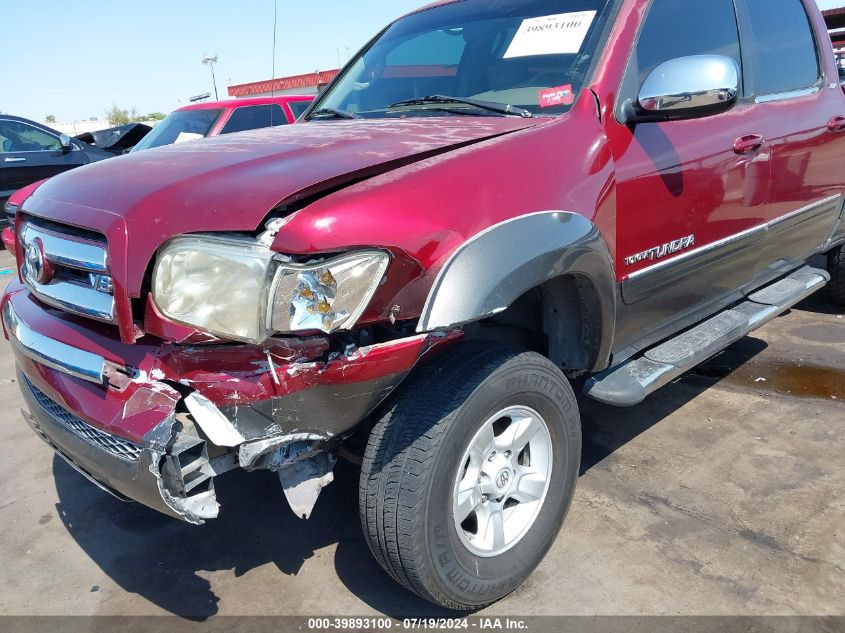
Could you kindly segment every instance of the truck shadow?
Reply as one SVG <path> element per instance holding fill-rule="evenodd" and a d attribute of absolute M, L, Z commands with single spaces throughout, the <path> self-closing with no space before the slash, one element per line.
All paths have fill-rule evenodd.
<path fill-rule="evenodd" d="M 357 509 L 358 468 L 341 461 L 337 467 L 335 482 L 324 491 L 309 522 L 298 520 L 288 509 L 276 475 L 265 472 L 251 473 L 233 472 L 216 480 L 221 509 L 220 518 L 199 527 L 181 523 L 139 505 L 120 502 L 92 486 L 57 457 L 52 465 L 58 496 L 57 512 L 71 537 L 121 589 L 144 598 L 165 611 L 192 620 L 204 620 L 218 613 L 220 599 L 206 577 L 210 572 L 231 571 L 238 578 L 250 572 L 253 577 L 234 595 L 226 595 L 227 611 L 244 609 L 237 597 L 255 591 L 272 597 L 271 613 L 288 612 L 299 613 L 311 603 L 311 595 L 321 595 L 330 600 L 339 582 L 369 607 L 394 618 L 451 616 L 455 613 L 440 609 L 416 597 L 389 578 L 373 559 L 362 536 Z M 582 473 L 586 473 L 627 443 L 660 422 L 720 380 L 701 371 L 668 386 L 641 405 L 630 409 L 618 409 L 591 402 L 583 401 L 584 446 L 582 456 Z M 297 576 L 306 561 L 319 551 L 335 544 L 334 565 L 336 576 L 329 574 L 320 586 L 298 586 L 291 590 L 291 581 L 263 568 L 271 564 L 284 576 Z M 748 337 L 717 357 L 721 375 L 741 365 L 766 348 L 766 343 Z M 291 609 L 278 606 L 287 602 Z"/>
<path fill-rule="evenodd" d="M 845 314 L 845 307 L 835 305 L 830 294 L 829 288 L 827 288 L 812 295 L 795 306 L 793 310 L 808 312 L 827 315 L 841 315 Z"/>
<path fill-rule="evenodd" d="M 709 360 L 647 398 L 644 402 L 634 407 L 620 408 L 602 404 L 583 396 L 578 397 L 582 416 L 583 440 L 581 471 L 583 475 L 628 443 L 734 372 L 766 349 L 768 344 L 749 335 Z"/>

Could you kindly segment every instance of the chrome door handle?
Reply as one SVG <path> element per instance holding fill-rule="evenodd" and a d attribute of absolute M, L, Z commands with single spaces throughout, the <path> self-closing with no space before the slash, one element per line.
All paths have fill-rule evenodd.
<path fill-rule="evenodd" d="M 10 163 L 25 162 L 26 160 L 25 158 L 15 157 L 9 157 L 11 158 L 6 158 L 5 157 L 4 162 Z"/>

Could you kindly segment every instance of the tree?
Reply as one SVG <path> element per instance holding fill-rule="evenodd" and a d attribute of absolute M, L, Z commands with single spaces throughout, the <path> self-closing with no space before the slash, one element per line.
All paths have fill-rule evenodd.
<path fill-rule="evenodd" d="M 45 123 L 50 124 L 56 124 L 57 120 L 55 116 L 51 114 L 45 117 Z"/>
<path fill-rule="evenodd" d="M 113 104 L 106 112 L 106 118 L 112 126 L 124 125 L 129 123 L 140 122 L 150 120 L 161 121 L 167 116 L 160 112 L 153 112 L 149 114 L 141 114 L 136 107 L 125 109 L 120 108 L 117 104 Z"/>
<path fill-rule="evenodd" d="M 117 104 L 113 104 L 105 113 L 107 121 L 113 126 L 124 125 L 130 123 L 130 113 L 126 109 L 122 109 L 117 106 Z"/>

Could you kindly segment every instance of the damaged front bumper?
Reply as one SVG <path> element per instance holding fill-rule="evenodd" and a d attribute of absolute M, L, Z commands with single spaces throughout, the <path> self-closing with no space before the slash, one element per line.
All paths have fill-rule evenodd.
<path fill-rule="evenodd" d="M 330 481 L 334 460 L 329 451 L 366 418 L 400 383 L 427 350 L 458 337 L 459 333 L 419 335 L 330 355 L 325 339 L 274 339 L 264 346 L 234 345 L 183 346 L 148 338 L 131 345 L 122 343 L 106 328 L 93 330 L 87 322 L 41 306 L 21 285 L 12 283 L 2 301 L 3 325 L 15 351 L 20 386 L 29 409 L 25 416 L 33 429 L 73 466 L 107 490 L 183 520 L 198 524 L 219 514 L 213 484 L 214 477 L 234 468 L 276 470 L 296 515 L 308 518 L 319 489 Z"/>
<path fill-rule="evenodd" d="M 134 500 L 168 515 L 196 524 L 217 516 L 219 510 L 213 487 L 213 475 L 224 471 L 220 462 L 216 473 L 208 458 L 207 448 L 199 437 L 177 436 L 174 418 L 168 417 L 149 433 L 142 445 L 99 430 L 60 405 L 35 386 L 20 370 L 17 376 L 29 411 L 23 411 L 24 417 L 35 432 L 75 469 L 101 488 L 124 500 Z"/>

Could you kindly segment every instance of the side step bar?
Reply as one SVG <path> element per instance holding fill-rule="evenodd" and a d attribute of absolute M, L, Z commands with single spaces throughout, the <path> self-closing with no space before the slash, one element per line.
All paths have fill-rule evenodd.
<path fill-rule="evenodd" d="M 660 388 L 781 314 L 828 283 L 830 276 L 826 271 L 805 266 L 783 279 L 750 295 L 747 300 L 708 319 L 677 336 L 620 365 L 609 369 L 590 378 L 584 386 L 584 393 L 597 401 L 616 406 L 631 406 L 641 403 L 646 396 Z"/>

